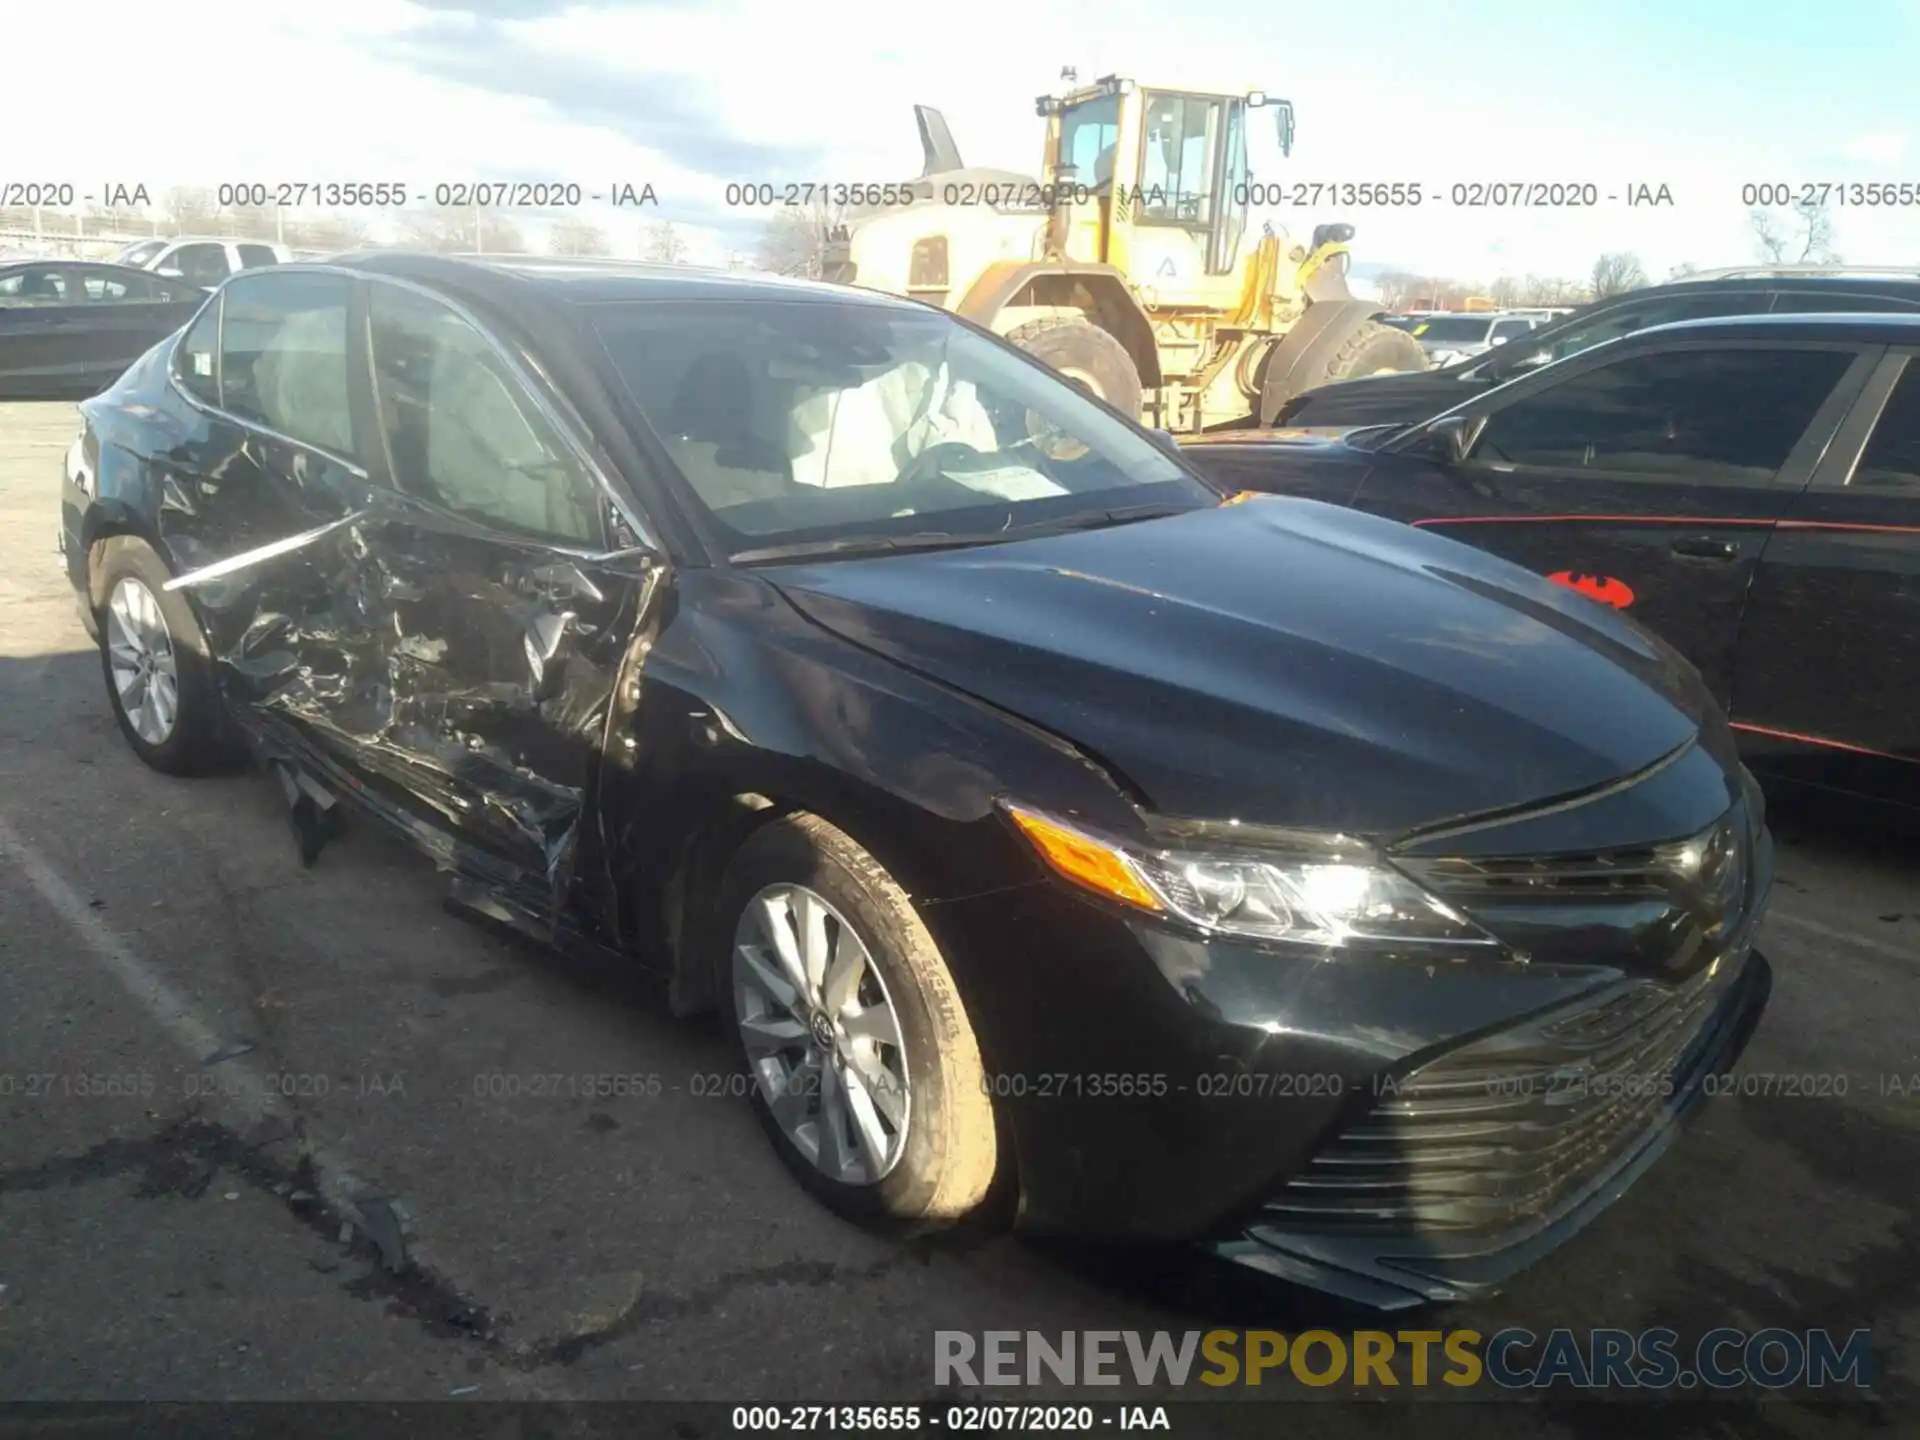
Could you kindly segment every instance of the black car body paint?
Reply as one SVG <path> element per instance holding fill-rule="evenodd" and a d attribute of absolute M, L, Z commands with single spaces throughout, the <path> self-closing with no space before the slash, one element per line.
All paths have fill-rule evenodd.
<path fill-rule="evenodd" d="M 61 506 L 67 561 L 82 602 L 98 606 L 93 556 L 111 535 L 141 536 L 179 580 L 206 634 L 226 704 L 261 760 L 286 763 L 407 835 L 452 874 L 465 901 L 557 944 L 592 946 L 658 967 L 682 1012 L 713 1003 L 715 924 L 707 891 L 731 845 L 768 814 L 812 810 L 856 837 L 906 888 L 960 985 L 989 1076 L 1025 1078 L 1000 1097 L 1027 1227 L 1205 1244 L 1244 1263 L 1390 1307 L 1482 1291 L 1581 1225 L 1663 1146 L 1706 1075 L 1730 1065 L 1765 1003 L 1769 970 L 1750 942 L 1770 884 L 1769 839 L 1723 720 L 1692 669 L 1626 619 L 1474 549 L 1322 504 L 1264 497 L 1240 505 L 1183 480 L 1189 514 L 946 550 L 735 566 L 588 326 L 595 306 L 709 299 L 731 306 L 921 307 L 769 282 L 374 256 L 331 271 L 354 282 L 350 328 L 364 324 L 370 289 L 397 280 L 462 307 L 607 489 L 591 535 L 565 546 L 479 524 L 393 488 L 360 346 L 348 345 L 354 460 L 239 418 L 185 389 L 168 345 L 88 405 Z M 1129 909 L 1053 875 L 1001 809 L 1010 796 L 1135 846 L 1242 830 L 1249 846 L 1289 830 L 1335 831 L 1481 922 L 1497 944 L 1422 951 L 1378 943 L 1334 951 L 1235 938 Z M 1449 1058 L 1526 1025 L 1533 1054 L 1595 1063 L 1593 1017 L 1629 1012 L 1680 1041 L 1658 1057 L 1668 1086 L 1602 1112 L 1546 1096 L 1529 1115 L 1569 1145 L 1592 1138 L 1589 1161 L 1566 1171 L 1545 1147 L 1466 1173 L 1422 1137 Z M 1338 1148 L 1369 1147 L 1404 1182 L 1388 1211 L 1357 1191 L 1312 1214 L 1294 1184 Z M 1124 1094 L 1086 1081 L 1124 1074 L 1162 1081 Z"/>
<path fill-rule="evenodd" d="M 1225 487 L 1330 499 L 1500 554 L 1660 633 L 1693 663 L 1730 716 L 1750 762 L 1775 778 L 1913 807 L 1920 798 L 1920 613 L 1915 612 L 1911 578 L 1920 541 L 1920 363 L 1920 315 L 1786 315 L 1689 322 L 1641 331 L 1533 374 L 1448 412 L 1470 423 L 1618 362 L 1721 345 L 1729 356 L 1770 344 L 1834 357 L 1781 450 L 1779 467 L 1739 471 L 1681 460 L 1629 469 L 1562 465 L 1455 464 L 1415 427 L 1309 439 L 1215 436 L 1187 443 L 1184 453 Z M 1751 425 L 1731 403 L 1726 423 Z"/>
<path fill-rule="evenodd" d="M 47 261 L 0 261 L 0 400 L 84 399 L 105 389 L 148 348 L 177 331 L 198 309 L 205 296 L 196 288 L 123 266 L 96 262 L 55 260 Z M 39 281 L 40 295 L 13 293 L 30 281 Z"/>

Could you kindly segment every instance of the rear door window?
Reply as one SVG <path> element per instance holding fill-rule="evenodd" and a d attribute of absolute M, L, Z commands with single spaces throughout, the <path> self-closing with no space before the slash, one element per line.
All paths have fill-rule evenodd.
<path fill-rule="evenodd" d="M 273 248 L 264 244 L 241 243 L 237 248 L 242 269 L 258 268 L 279 263 L 279 258 Z"/>
<path fill-rule="evenodd" d="M 220 391 L 224 408 L 290 438 L 351 458 L 357 454 L 351 422 L 347 341 L 352 281 L 339 275 L 284 271 L 237 279 L 223 293 L 224 318 L 221 331 Z"/>
<path fill-rule="evenodd" d="M 1673 351 L 1634 355 L 1587 371 L 1494 411 L 1474 448 L 1473 463 L 1635 473 L 1685 472 L 1689 477 L 1763 483 L 1777 472 L 1856 355 L 1852 350 L 1799 349 L 1781 347 Z"/>

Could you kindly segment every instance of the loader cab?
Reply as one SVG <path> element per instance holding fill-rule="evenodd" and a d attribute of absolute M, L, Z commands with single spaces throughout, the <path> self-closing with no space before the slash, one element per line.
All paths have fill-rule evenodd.
<path fill-rule="evenodd" d="M 1091 87 L 1040 105 L 1050 115 L 1049 172 L 1087 200 L 1071 207 L 1066 251 L 1073 260 L 1104 261 L 1123 270 L 1149 295 L 1148 306 L 1231 308 L 1239 301 L 1249 215 L 1249 125 L 1258 113 L 1277 116 L 1283 151 L 1291 148 L 1291 105 L 1269 101 L 1262 91 L 1239 95 L 1137 86 L 1130 80 L 1107 77 Z"/>

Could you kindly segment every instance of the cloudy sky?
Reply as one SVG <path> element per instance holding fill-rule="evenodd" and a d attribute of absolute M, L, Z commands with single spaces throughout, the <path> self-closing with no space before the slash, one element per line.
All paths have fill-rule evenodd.
<path fill-rule="evenodd" d="M 1296 234 L 1333 218 L 1356 224 L 1356 259 L 1465 278 L 1528 273 L 1584 276 L 1601 250 L 1634 250 L 1657 279 L 1675 264 L 1737 264 L 1757 258 L 1741 187 L 1750 182 L 1920 181 L 1920 0 L 1585 0 L 1579 7 L 1528 0 L 1391 0 L 1315 7 L 1256 0 L 970 1 L 942 25 L 935 6 L 850 0 L 296 0 L 199 0 L 169 7 L 146 0 L 80 0 L 76 6 L 29 5 L 8 20 L 14 57 L 0 93 L 1 180 L 70 180 L 88 194 L 110 180 L 165 187 L 255 181 L 554 179 L 601 191 L 620 181 L 654 185 L 662 218 L 678 221 L 708 259 L 753 246 L 762 218 L 724 203 L 728 182 L 890 180 L 919 172 L 912 104 L 943 108 L 968 163 L 1037 171 L 1041 138 L 1031 99 L 1057 87 L 1061 67 L 1198 89 L 1265 89 L 1295 102 L 1299 131 L 1291 160 L 1256 145 L 1253 166 L 1260 180 L 1413 181 L 1445 194 L 1453 184 L 1513 179 L 1596 183 L 1602 195 L 1666 184 L 1672 206 L 1561 212 L 1467 209 L 1429 200 L 1418 209 L 1278 211 L 1263 217 Z M 1850 263 L 1920 263 L 1920 206 L 1837 210 L 1837 250 Z M 634 212 L 588 214 L 624 253 L 636 253 L 643 229 Z M 16 61 L 29 54 L 72 57 L 31 67 Z M 20 31 L 49 27 L 44 46 Z"/>

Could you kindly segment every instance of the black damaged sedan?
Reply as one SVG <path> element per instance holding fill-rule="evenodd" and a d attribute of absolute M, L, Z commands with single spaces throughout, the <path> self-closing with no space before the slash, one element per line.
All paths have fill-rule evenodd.
<path fill-rule="evenodd" d="M 1391 522 L 1301 499 L 1223 497 L 1136 427 L 1012 349 L 940 311 L 855 291 L 693 272 L 371 255 L 238 277 L 84 412 L 62 496 L 64 550 L 127 743 L 151 766 L 183 775 L 247 756 L 279 778 L 307 862 L 350 812 L 395 827 L 435 859 L 466 906 L 559 945 L 658 967 L 678 1012 L 721 1011 L 772 1145 L 811 1192 L 844 1216 L 902 1228 L 946 1224 L 1005 1197 L 1026 1228 L 1185 1242 L 1386 1308 L 1483 1292 L 1575 1231 L 1655 1158 L 1712 1075 L 1733 1063 L 1766 1002 L 1769 968 L 1751 944 L 1772 875 L 1760 799 L 1694 669 L 1631 622 L 1501 560 Z"/>

